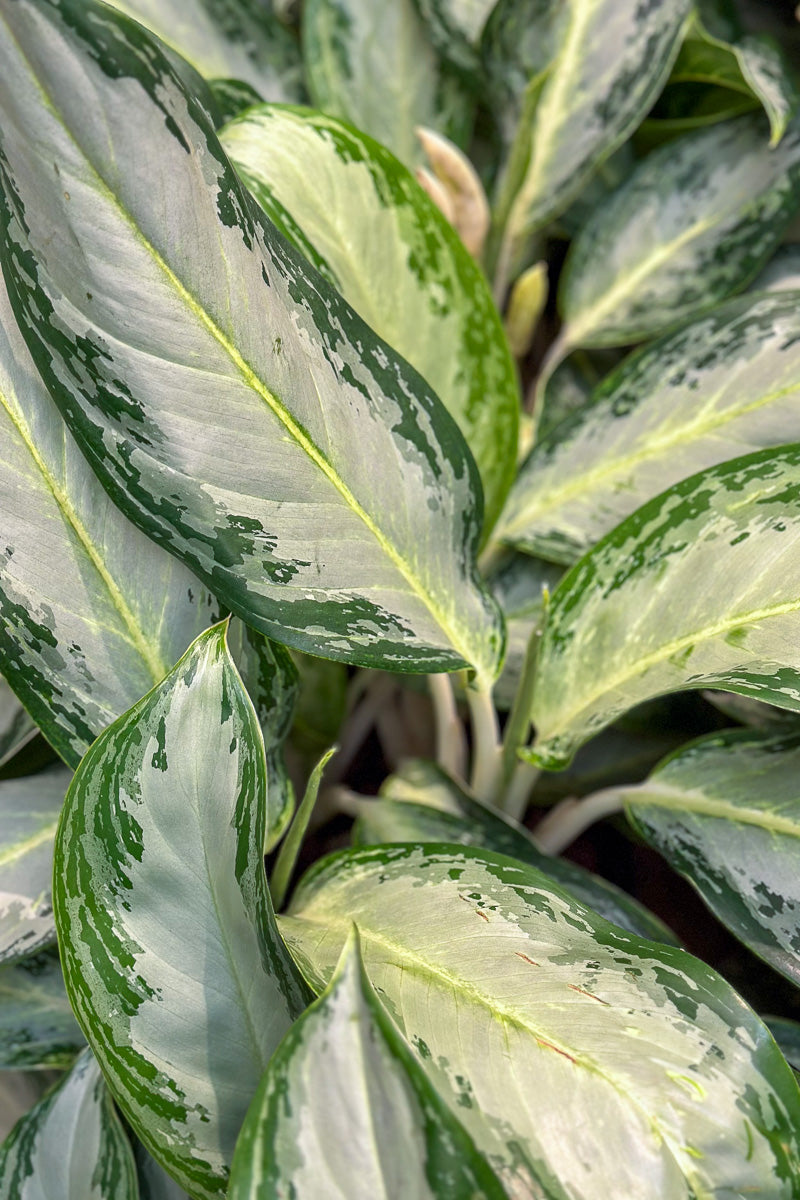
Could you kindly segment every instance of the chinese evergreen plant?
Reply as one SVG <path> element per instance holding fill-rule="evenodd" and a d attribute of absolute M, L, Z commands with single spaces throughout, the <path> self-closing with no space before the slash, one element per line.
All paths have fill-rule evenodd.
<path fill-rule="evenodd" d="M 800 204 L 799 35 L 791 5 L 704 0 L 130 0 L 0 0 L 0 1068 L 6 1109 L 23 1083 L 33 1104 L 0 1147 L 0 1200 L 476 1200 L 800 1199 L 800 782 L 800 253 L 792 241 Z M 672 881 L 656 916 L 634 895 L 560 855 L 603 817 L 619 854 L 660 856 Z M 681 945 L 686 897 L 682 874 L 706 902 L 708 939 L 724 926 L 742 945 L 733 984 Z"/>

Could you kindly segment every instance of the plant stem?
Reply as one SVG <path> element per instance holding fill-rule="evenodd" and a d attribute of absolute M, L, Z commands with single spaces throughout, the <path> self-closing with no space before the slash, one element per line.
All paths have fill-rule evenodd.
<path fill-rule="evenodd" d="M 540 420 L 547 386 L 555 371 L 571 351 L 571 346 L 566 326 L 556 339 L 551 344 L 543 360 L 538 374 L 529 388 L 525 398 L 524 406 L 526 411 L 532 414 L 537 428 Z"/>
<path fill-rule="evenodd" d="M 531 793 L 541 773 L 540 769 L 526 761 L 520 759 L 517 763 L 510 781 L 503 793 L 501 807 L 507 815 L 518 821 L 522 821 L 527 809 Z"/>
<path fill-rule="evenodd" d="M 600 790 L 581 800 L 569 798 L 558 804 L 536 827 L 534 836 L 541 850 L 548 855 L 558 855 L 589 827 L 597 821 L 622 810 L 627 792 L 635 789 L 631 788 L 612 787 Z"/>
<path fill-rule="evenodd" d="M 451 679 L 448 674 L 430 674 L 428 678 L 428 685 L 434 709 L 436 728 L 436 762 L 446 771 L 457 780 L 465 780 L 467 763 L 467 747 L 464 729 L 458 714 Z"/>
<path fill-rule="evenodd" d="M 487 803 L 495 804 L 502 776 L 502 759 L 499 726 L 490 688 L 468 688 L 467 693 L 473 736 L 473 759 L 470 780 L 470 788 L 477 797 Z"/>
<path fill-rule="evenodd" d="M 291 825 L 277 857 L 270 882 L 270 889 L 275 910 L 279 910 L 285 899 L 303 840 L 316 802 L 325 766 L 338 749 L 334 746 L 324 753 L 310 774 L 303 798 L 292 821 Z"/>

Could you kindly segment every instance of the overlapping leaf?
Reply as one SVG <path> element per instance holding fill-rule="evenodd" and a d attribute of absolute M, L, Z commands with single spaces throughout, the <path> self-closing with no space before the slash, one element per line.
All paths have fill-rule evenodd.
<path fill-rule="evenodd" d="M 800 504 L 800 449 L 797 445 L 748 455 L 708 469 L 676 485 L 643 506 L 612 531 L 566 575 L 553 594 L 539 652 L 533 714 L 538 736 L 531 755 L 538 763 L 555 768 L 567 762 L 579 745 L 628 709 L 650 697 L 686 688 L 718 687 L 800 712 Z"/>
<path fill-rule="evenodd" d="M 0 141 L 6 202 L 2 254 L 17 317 L 44 376 L 93 466 L 118 503 L 151 536 L 184 560 L 238 615 L 279 640 L 347 661 L 407 670 L 452 669 L 466 663 L 485 676 L 495 674 L 502 651 L 499 614 L 477 582 L 472 561 L 481 525 L 480 486 L 473 461 L 452 419 L 413 369 L 376 337 L 327 283 L 280 238 L 238 181 L 207 121 L 145 30 L 89 0 L 1 0 L 0 32 L 4 65 L 0 89 Z"/>
<path fill-rule="evenodd" d="M 409 172 L 383 146 L 340 121 L 307 110 L 265 105 L 249 112 L 221 132 L 222 146 L 269 217 L 342 294 L 368 324 L 421 373 L 457 421 L 478 464 L 484 488 L 486 527 L 493 525 L 511 481 L 516 458 L 520 397 L 514 364 L 484 276 L 447 221 Z"/>
<path fill-rule="evenodd" d="M 764 1026 L 717 974 L 685 953 L 620 932 L 570 898 L 537 871 L 485 851 L 434 846 L 376 847 L 334 855 L 311 869 L 280 925 L 304 968 L 318 983 L 329 980 L 352 922 L 359 927 L 365 965 L 377 992 L 437 1086 L 512 1195 L 569 1196 L 574 1200 L 620 1195 L 629 1200 L 684 1200 L 706 1194 L 746 1195 L 750 1189 L 786 1200 L 798 1194 L 800 1091 Z"/>
<path fill-rule="evenodd" d="M 29 1070 L 69 1068 L 77 1053 L 85 1046 L 85 1041 L 73 1015 L 65 990 L 63 977 L 57 958 L 48 952 L 15 964 L 0 967 L 0 1069 Z"/>
<path fill-rule="evenodd" d="M 462 1200 L 506 1200 L 507 1194 L 463 1128 L 439 1095 L 383 1008 L 364 971 L 356 939 L 350 938 L 331 982 L 319 1000 L 295 1023 L 272 1059 L 249 1110 L 238 1143 L 231 1176 L 230 1200 L 286 1194 L 297 1200 L 344 1197 L 348 1200 L 374 1200 L 378 1196 Z"/>
<path fill-rule="evenodd" d="M 617 524 L 663 488 L 715 463 L 764 447 L 800 440 L 800 312 L 795 295 L 777 294 L 736 299 L 629 358 L 596 389 L 589 404 L 536 445 L 522 467 L 494 536 L 533 553 L 570 564 Z"/>
<path fill-rule="evenodd" d="M 226 650 L 222 626 L 199 637 L 169 677 L 97 740 L 82 763 L 67 796 L 56 845 L 54 901 L 66 979 L 73 1006 L 117 1100 L 141 1141 L 193 1197 L 224 1196 L 235 1140 L 248 1103 L 276 1045 L 309 998 L 276 931 L 263 866 L 266 795 L 264 755 L 256 715 Z"/>
<path fill-rule="evenodd" d="M 10 761 L 18 751 L 24 748 L 38 732 L 36 724 L 21 704 L 5 679 L 0 676 L 0 768 Z"/>

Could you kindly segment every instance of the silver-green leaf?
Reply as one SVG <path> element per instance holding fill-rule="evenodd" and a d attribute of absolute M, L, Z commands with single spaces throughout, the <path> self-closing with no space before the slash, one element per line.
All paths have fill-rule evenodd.
<path fill-rule="evenodd" d="M 739 457 L 683 480 L 643 506 L 614 529 L 566 575 L 553 594 L 539 652 L 532 718 L 538 734 L 530 757 L 552 769 L 566 764 L 580 745 L 623 712 L 650 697 L 689 688 L 717 687 L 800 712 L 800 445 Z"/>
<path fill-rule="evenodd" d="M 19 701 L 6 680 L 0 676 L 0 767 L 4 766 L 37 735 L 38 727 Z M 0 289 L 3 283 L 0 278 Z"/>
<path fill-rule="evenodd" d="M 0 253 L 17 317 L 41 372 L 95 470 L 127 515 L 191 567 L 234 612 L 276 640 L 347 661 L 399 670 L 451 670 L 467 664 L 485 678 L 495 675 L 502 652 L 502 619 L 476 575 L 473 562 L 482 520 L 481 487 L 474 462 L 452 418 L 417 373 L 376 335 L 271 225 L 235 175 L 208 121 L 147 31 L 92 0 L 0 0 L 0 162 L 6 205 L 0 204 Z"/>
<path fill-rule="evenodd" d="M 340 853 L 316 865 L 301 884 L 281 928 L 308 974 L 318 983 L 330 979 L 352 922 L 358 925 L 366 969 L 379 996 L 438 1088 L 512 1195 L 595 1200 L 601 1196 L 640 1200 L 688 1200 L 697 1196 L 759 1194 L 782 1200 L 798 1196 L 800 1093 L 791 1072 L 763 1025 L 719 975 L 681 950 L 648 942 L 613 928 L 530 867 L 477 849 L 431 845 L 382 847 Z"/>
<path fill-rule="evenodd" d="M 225 646 L 224 627 L 215 627 L 199 638 L 165 681 L 99 737 L 81 764 L 67 796 L 56 843 L 54 903 L 67 985 L 74 1009 L 119 1104 L 141 1141 L 189 1193 L 203 1199 L 224 1195 L 236 1137 L 249 1101 L 273 1050 L 309 998 L 276 931 L 263 865 L 266 797 L 265 758 L 257 718 Z"/>
<path fill-rule="evenodd" d="M 62 1069 L 69 1067 L 77 1054 L 85 1046 L 85 1040 L 70 1007 L 59 962 L 53 954 L 48 952 L 0 968 L 0 1070 L 27 1070 Z"/>

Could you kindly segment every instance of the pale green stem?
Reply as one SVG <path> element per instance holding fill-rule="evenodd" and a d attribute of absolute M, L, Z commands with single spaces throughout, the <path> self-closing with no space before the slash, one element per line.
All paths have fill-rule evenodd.
<path fill-rule="evenodd" d="M 558 856 L 587 829 L 597 821 L 621 811 L 629 791 L 635 790 L 633 786 L 625 789 L 614 787 L 600 790 L 581 800 L 569 798 L 559 803 L 535 828 L 535 838 L 541 850 L 548 855 Z"/>
<path fill-rule="evenodd" d="M 437 673 L 428 675 L 428 686 L 434 709 L 436 741 L 436 762 L 446 771 L 457 780 L 465 780 L 467 763 L 467 747 L 464 729 L 458 714 L 450 675 Z"/>
<path fill-rule="evenodd" d="M 487 803 L 495 805 L 502 776 L 502 755 L 499 726 L 496 711 L 492 700 L 491 689 L 478 689 L 468 688 L 467 693 L 473 737 L 473 759 L 470 780 L 470 788 L 477 797 Z"/>
<path fill-rule="evenodd" d="M 569 330 L 566 325 L 561 333 L 550 346 L 543 360 L 538 374 L 526 394 L 524 406 L 526 410 L 533 415 L 537 427 L 544 404 L 547 385 L 558 367 L 566 358 L 572 349 L 568 335 Z"/>
<path fill-rule="evenodd" d="M 504 789 L 508 788 L 518 763 L 518 752 L 527 739 L 531 724 L 531 715 L 533 703 L 538 652 L 541 635 L 541 628 L 534 628 L 528 640 L 523 667 L 504 734 L 502 751 L 503 757 L 502 776 Z"/>
<path fill-rule="evenodd" d="M 502 810 L 509 816 L 518 821 L 522 821 L 528 807 L 531 793 L 541 773 L 539 769 L 526 761 L 519 759 L 509 784 L 502 797 Z"/>
<path fill-rule="evenodd" d="M 312 771 L 307 783 L 304 795 L 278 854 L 270 881 L 270 890 L 275 911 L 279 910 L 284 902 L 305 834 L 315 806 L 325 766 L 337 750 L 335 746 L 324 753 Z"/>

